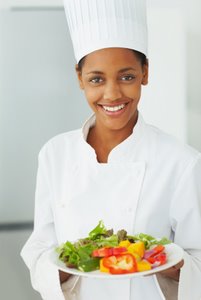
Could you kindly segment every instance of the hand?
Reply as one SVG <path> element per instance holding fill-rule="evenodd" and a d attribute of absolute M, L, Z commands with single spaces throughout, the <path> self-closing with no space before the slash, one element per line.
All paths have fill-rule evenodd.
<path fill-rule="evenodd" d="M 171 278 L 177 281 L 179 281 L 180 271 L 180 270 L 183 266 L 184 264 L 184 260 L 180 261 L 179 263 L 168 269 L 160 272 L 159 273 L 164 276 L 167 277 Z"/>
<path fill-rule="evenodd" d="M 71 275 L 67 273 L 63 272 L 59 270 L 60 283 L 62 284 L 63 283 L 68 280 Z"/>
<path fill-rule="evenodd" d="M 150 276 L 160 274 L 165 277 L 168 277 L 175 280 L 175 281 L 179 281 L 180 271 L 180 270 L 183 266 L 184 264 L 184 260 L 181 261 L 177 264 L 170 268 L 163 271 L 157 272 L 158 273 L 153 273 L 150 275 L 144 275 L 146 276 Z"/>

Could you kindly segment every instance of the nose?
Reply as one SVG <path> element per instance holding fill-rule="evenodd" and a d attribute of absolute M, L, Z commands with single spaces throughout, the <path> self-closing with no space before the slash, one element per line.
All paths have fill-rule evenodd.
<path fill-rule="evenodd" d="M 105 83 L 104 96 L 104 100 L 110 101 L 114 101 L 122 97 L 122 95 L 120 87 L 118 83 L 113 81 L 108 81 L 106 85 Z"/>

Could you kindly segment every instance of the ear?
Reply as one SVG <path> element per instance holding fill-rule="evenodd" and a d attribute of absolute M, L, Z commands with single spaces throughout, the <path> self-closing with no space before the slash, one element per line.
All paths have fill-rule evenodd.
<path fill-rule="evenodd" d="M 143 65 L 143 76 L 141 84 L 142 82 L 142 85 L 147 85 L 148 83 L 149 68 L 149 63 L 147 59 L 147 63 Z"/>
<path fill-rule="evenodd" d="M 80 88 L 80 89 L 84 89 L 83 83 L 82 74 L 81 70 L 78 68 L 78 64 L 76 64 L 75 68 L 77 75 L 78 80 Z"/>

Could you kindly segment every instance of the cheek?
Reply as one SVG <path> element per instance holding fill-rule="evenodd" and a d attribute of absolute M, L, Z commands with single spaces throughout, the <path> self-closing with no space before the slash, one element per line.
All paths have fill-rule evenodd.
<path fill-rule="evenodd" d="M 100 99 L 101 95 L 100 96 L 100 91 L 97 90 L 99 89 L 88 88 L 84 90 L 85 96 L 89 104 L 92 104 L 96 102 Z"/>
<path fill-rule="evenodd" d="M 94 96 L 92 92 L 84 90 L 86 91 L 84 91 L 85 93 L 85 97 L 86 99 L 89 104 L 92 103 L 93 103 L 94 97 Z"/>
<path fill-rule="evenodd" d="M 123 94 L 128 97 L 134 100 L 138 101 L 141 95 L 141 84 L 139 83 L 134 85 L 128 86 L 122 89 Z"/>

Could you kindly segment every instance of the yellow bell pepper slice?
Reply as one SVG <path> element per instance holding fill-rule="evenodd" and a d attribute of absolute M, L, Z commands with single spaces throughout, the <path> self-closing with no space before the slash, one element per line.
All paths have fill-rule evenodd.
<path fill-rule="evenodd" d="M 109 268 L 106 268 L 103 264 L 103 257 L 100 261 L 100 271 L 102 272 L 109 273 Z"/>
<path fill-rule="evenodd" d="M 119 243 L 119 247 L 123 247 L 128 248 L 131 244 L 129 240 L 124 240 Z"/>
<path fill-rule="evenodd" d="M 142 261 L 137 261 L 137 268 L 138 272 L 146 271 L 151 269 L 151 265 L 148 261 L 144 260 L 140 260 Z"/>
<path fill-rule="evenodd" d="M 127 247 L 128 251 L 129 252 L 134 255 L 137 254 L 141 259 L 144 255 L 145 251 L 145 246 L 143 242 L 139 241 L 140 242 L 133 243 L 132 242 L 128 248 Z"/>

